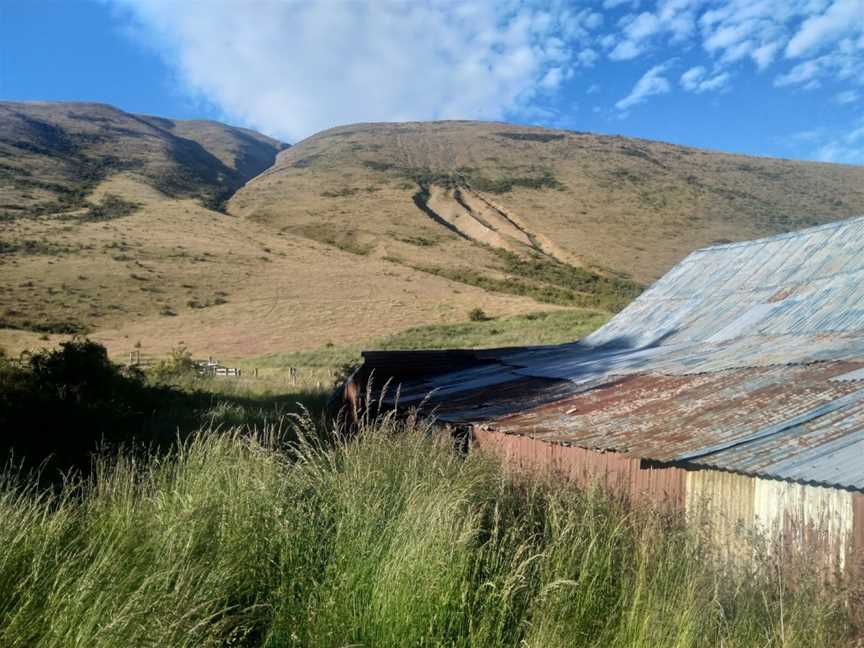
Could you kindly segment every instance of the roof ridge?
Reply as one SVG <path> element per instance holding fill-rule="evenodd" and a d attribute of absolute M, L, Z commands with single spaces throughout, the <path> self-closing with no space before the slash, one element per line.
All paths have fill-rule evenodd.
<path fill-rule="evenodd" d="M 687 258 L 705 252 L 730 249 L 738 247 L 745 247 L 759 245 L 769 242 L 782 240 L 792 238 L 805 237 L 823 230 L 836 229 L 849 226 L 858 223 L 864 225 L 864 215 L 858 215 L 849 217 L 844 219 L 789 232 L 782 233 L 761 238 L 707 246 L 693 251 Z"/>

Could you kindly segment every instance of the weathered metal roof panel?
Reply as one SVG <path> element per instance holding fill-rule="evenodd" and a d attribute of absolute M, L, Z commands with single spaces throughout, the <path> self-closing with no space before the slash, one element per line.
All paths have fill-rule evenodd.
<path fill-rule="evenodd" d="M 748 474 L 864 490 L 864 351 L 864 217 L 761 240 L 717 246 L 692 253 L 603 327 L 580 342 L 548 347 L 484 351 L 482 365 L 403 381 L 399 402 L 418 405 L 425 397 L 441 419 L 460 423 L 481 422 L 502 433 L 526 435 L 553 442 L 665 462 L 706 466 Z"/>
<path fill-rule="evenodd" d="M 555 443 L 571 444 L 600 451 L 612 451 L 659 461 L 712 467 L 743 473 L 852 488 L 864 489 L 864 455 L 860 452 L 864 438 L 864 390 L 856 383 L 831 381 L 830 376 L 848 371 L 848 363 L 832 363 L 798 367 L 784 366 L 702 374 L 690 376 L 635 376 L 560 398 L 553 402 L 524 410 L 517 401 L 511 404 L 511 415 L 499 416 L 485 424 L 499 433 L 525 435 Z M 476 412 L 450 411 L 446 415 L 457 420 L 461 414 L 476 419 Z"/>

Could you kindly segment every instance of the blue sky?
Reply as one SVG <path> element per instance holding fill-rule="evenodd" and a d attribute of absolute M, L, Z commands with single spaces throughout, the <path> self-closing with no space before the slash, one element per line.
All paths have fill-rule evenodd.
<path fill-rule="evenodd" d="M 749 154 L 864 164 L 864 0 L 598 0 L 594 2 L 496 0 L 449 2 L 189 0 L 0 0 L 0 99 L 100 100 L 130 111 L 180 118 L 208 117 L 248 126 L 292 142 L 325 128 L 350 122 L 435 119 L 491 119 L 640 137 Z"/>

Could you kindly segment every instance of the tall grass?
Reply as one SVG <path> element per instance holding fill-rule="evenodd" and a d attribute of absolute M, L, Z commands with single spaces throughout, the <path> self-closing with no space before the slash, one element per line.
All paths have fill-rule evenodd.
<path fill-rule="evenodd" d="M 472 452 L 465 458 L 423 424 L 386 419 L 366 428 L 351 442 L 318 443 L 310 433 L 289 448 L 280 447 L 279 434 L 201 433 L 169 456 L 102 458 L 89 479 L 71 481 L 54 494 L 39 492 L 8 473 L 0 487 L 0 646 L 127 646 L 651 646 L 840 646 L 847 633 L 842 611 L 829 592 L 802 584 L 793 592 L 779 586 L 770 563 L 756 563 L 739 572 L 717 562 L 676 519 L 651 510 L 631 510 L 598 492 L 584 492 L 540 479 L 512 479 L 497 464 Z"/>

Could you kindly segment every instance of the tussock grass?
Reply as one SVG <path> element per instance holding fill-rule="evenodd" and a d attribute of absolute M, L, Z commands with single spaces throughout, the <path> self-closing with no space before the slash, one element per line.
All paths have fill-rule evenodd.
<path fill-rule="evenodd" d="M 169 456 L 102 458 L 91 479 L 71 481 L 53 495 L 35 491 L 7 473 L 0 488 L 0 645 L 7 646 L 409 646 L 840 646 L 846 629 L 831 593 L 803 585 L 793 593 L 777 586 L 770 563 L 757 563 L 741 573 L 717 563 L 675 519 L 650 510 L 631 510 L 597 492 L 586 493 L 539 479 L 514 480 L 490 460 L 474 453 L 462 456 L 424 424 L 387 418 L 365 427 L 353 441 L 317 442 L 312 425 L 300 420 L 300 442 L 284 448 L 278 427 L 257 435 L 200 433 Z"/>

